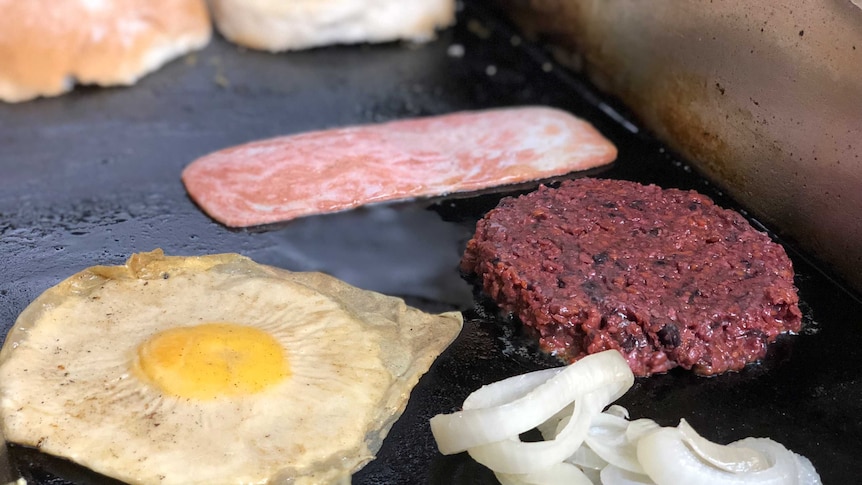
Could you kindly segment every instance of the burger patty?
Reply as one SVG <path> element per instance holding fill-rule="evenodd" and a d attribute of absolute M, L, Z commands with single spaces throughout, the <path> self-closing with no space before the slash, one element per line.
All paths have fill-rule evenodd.
<path fill-rule="evenodd" d="M 645 376 L 680 366 L 706 376 L 739 369 L 765 355 L 766 346 L 781 333 L 800 331 L 801 319 L 792 265 L 783 248 L 755 229 L 738 213 L 718 207 L 709 198 L 696 192 L 647 186 L 627 181 L 584 178 L 561 183 L 558 189 L 542 186 L 535 192 L 516 198 L 505 198 L 477 224 L 475 235 L 468 243 L 461 265 L 462 271 L 478 275 L 485 293 L 537 333 L 541 347 L 570 363 L 587 354 L 615 348 L 622 353 L 636 375 Z"/>

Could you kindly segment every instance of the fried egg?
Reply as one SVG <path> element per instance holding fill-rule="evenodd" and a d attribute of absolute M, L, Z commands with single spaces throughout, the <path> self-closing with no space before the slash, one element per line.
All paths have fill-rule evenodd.
<path fill-rule="evenodd" d="M 372 459 L 394 421 L 401 415 L 413 385 L 462 328 L 462 316 L 456 312 L 432 315 L 407 306 L 402 300 L 357 288 L 321 273 L 295 273 L 259 264 L 235 254 L 172 258 L 158 251 L 133 255 L 124 266 L 95 266 L 73 276 L 45 292 L 24 310 L 8 335 L 0 355 L 0 416 L 7 439 L 78 463 L 104 475 L 132 483 L 186 484 L 199 483 L 349 483 L 351 474 Z"/>

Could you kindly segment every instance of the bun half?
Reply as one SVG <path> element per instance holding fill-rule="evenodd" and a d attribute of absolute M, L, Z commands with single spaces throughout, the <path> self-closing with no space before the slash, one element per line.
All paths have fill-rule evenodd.
<path fill-rule="evenodd" d="M 211 38 L 211 23 L 204 0 L 39 0 L 0 0 L 0 73 L 0 99 L 9 102 L 25 101 L 41 96 L 56 96 L 69 91 L 77 84 L 93 84 L 102 86 L 131 85 L 144 75 L 157 69 L 172 59 L 205 46 Z"/>

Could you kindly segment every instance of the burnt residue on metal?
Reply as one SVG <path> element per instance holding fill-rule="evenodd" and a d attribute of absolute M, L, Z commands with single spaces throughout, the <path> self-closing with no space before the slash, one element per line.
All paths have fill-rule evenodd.
<path fill-rule="evenodd" d="M 190 61 L 176 61 L 128 88 L 77 90 L 68 96 L 0 107 L 0 330 L 4 335 L 27 304 L 52 285 L 93 264 L 120 264 L 132 253 L 162 247 L 169 255 L 238 252 L 264 263 L 295 270 L 323 270 L 359 286 L 406 297 L 409 303 L 431 311 L 462 309 L 467 317 L 462 334 L 438 359 L 416 387 L 403 417 L 393 427 L 378 456 L 354 477 L 354 484 L 495 483 L 491 474 L 464 454 L 444 458 L 437 452 L 426 421 L 436 413 L 454 411 L 471 391 L 494 380 L 556 364 L 525 343 L 516 323 L 474 299 L 474 287 L 460 277 L 457 263 L 478 219 L 504 196 L 531 190 L 536 184 L 478 195 L 392 204 L 304 219 L 259 231 L 231 231 L 209 219 L 188 199 L 178 175 L 196 157 L 238 143 L 276 135 L 419 115 L 523 104 L 542 104 L 562 108 L 590 121 L 619 147 L 619 159 L 600 176 L 702 191 L 725 207 L 740 208 L 657 142 L 607 106 L 619 106 L 601 96 L 587 81 L 566 71 L 479 2 L 468 1 L 456 25 L 427 46 L 394 43 L 371 46 L 343 46 L 277 55 L 239 49 L 218 38 Z M 669 425 L 684 417 L 708 438 L 726 442 L 752 435 L 770 436 L 813 460 L 827 483 L 852 483 L 859 475 L 862 423 L 852 417 L 862 415 L 862 353 L 857 324 L 862 307 L 808 263 L 803 254 L 791 252 L 804 309 L 819 331 L 778 341 L 762 362 L 741 371 L 707 379 L 679 371 L 640 380 L 620 401 L 635 416 L 649 416 Z M 14 448 L 12 460 L 30 483 L 107 483 L 102 477 L 33 451 Z"/>

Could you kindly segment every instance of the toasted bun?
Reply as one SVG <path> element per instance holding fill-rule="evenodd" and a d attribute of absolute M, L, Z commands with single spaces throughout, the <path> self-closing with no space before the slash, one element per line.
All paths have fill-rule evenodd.
<path fill-rule="evenodd" d="M 9 102 L 25 101 L 40 96 L 54 96 L 70 91 L 75 84 L 128 85 L 135 83 L 140 77 L 160 67 L 170 60 L 207 44 L 211 36 L 211 26 L 205 0 L 26 0 L 0 0 L 0 99 Z"/>
<path fill-rule="evenodd" d="M 233 42 L 250 48 L 273 51 L 295 50 L 332 44 L 391 41 L 400 39 L 421 42 L 433 39 L 436 29 L 452 25 L 455 20 L 455 0 L 209 0 L 213 16 L 220 33 Z"/>

